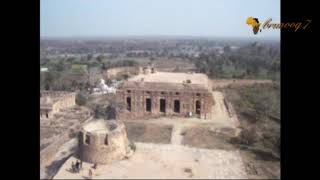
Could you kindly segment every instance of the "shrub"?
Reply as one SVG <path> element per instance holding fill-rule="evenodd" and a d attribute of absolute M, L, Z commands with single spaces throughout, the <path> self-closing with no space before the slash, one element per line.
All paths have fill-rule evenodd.
<path fill-rule="evenodd" d="M 81 92 L 77 94 L 76 99 L 77 100 L 75 100 L 77 105 L 82 106 L 84 106 L 87 102 L 87 98 L 85 94 Z"/>
<path fill-rule="evenodd" d="M 242 130 L 238 138 L 238 142 L 241 144 L 246 145 L 251 145 L 255 143 L 256 141 L 257 143 L 258 137 L 257 139 L 257 134 L 254 128 L 250 128 L 252 129 L 246 129 Z"/>
<path fill-rule="evenodd" d="M 97 105 L 96 107 L 95 105 L 94 112 L 94 118 L 105 118 L 106 114 L 105 113 L 105 108 L 103 106 L 99 105 Z"/>

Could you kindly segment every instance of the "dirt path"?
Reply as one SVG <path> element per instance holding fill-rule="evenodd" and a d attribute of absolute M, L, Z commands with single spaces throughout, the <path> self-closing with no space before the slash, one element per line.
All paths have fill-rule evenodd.
<path fill-rule="evenodd" d="M 182 141 L 183 137 L 181 134 L 182 132 L 182 128 L 183 126 L 177 124 L 173 126 L 173 128 L 171 138 L 171 144 L 173 144 L 180 145 Z"/>
<path fill-rule="evenodd" d="M 222 92 L 217 91 L 213 91 L 212 94 L 214 98 L 215 104 L 212 108 L 213 119 L 216 121 L 218 120 L 225 121 L 230 118 L 226 107 L 224 101 L 224 94 L 223 96 Z"/>

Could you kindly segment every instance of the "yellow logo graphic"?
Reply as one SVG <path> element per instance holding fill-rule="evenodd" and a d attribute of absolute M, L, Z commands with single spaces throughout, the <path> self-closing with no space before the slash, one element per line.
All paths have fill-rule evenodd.
<path fill-rule="evenodd" d="M 308 27 L 312 20 L 308 19 L 303 22 L 288 22 L 274 23 L 272 22 L 272 18 L 267 19 L 264 23 L 260 24 L 258 18 L 250 17 L 247 18 L 246 23 L 247 25 L 252 26 L 253 30 L 253 32 L 256 36 L 257 33 L 263 31 L 260 29 L 293 29 L 295 33 L 296 32 L 299 30 L 304 30 Z"/>
<path fill-rule="evenodd" d="M 248 17 L 246 23 L 251 26 L 252 26 L 254 34 L 257 34 L 259 30 L 260 24 L 258 18 Z M 261 33 L 261 28 L 260 31 Z"/>

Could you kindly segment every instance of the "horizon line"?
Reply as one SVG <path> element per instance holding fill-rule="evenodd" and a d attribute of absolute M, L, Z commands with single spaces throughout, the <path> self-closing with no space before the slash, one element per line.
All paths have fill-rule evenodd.
<path fill-rule="evenodd" d="M 281 40 L 281 36 L 255 36 L 224 36 L 204 35 L 86 35 L 66 36 L 48 36 L 40 35 L 40 40 L 47 39 L 94 39 L 101 38 L 99 39 L 116 38 L 201 38 L 206 38 L 213 39 L 211 38 L 220 39 L 246 39 L 250 40 L 254 39 L 267 40 Z"/>

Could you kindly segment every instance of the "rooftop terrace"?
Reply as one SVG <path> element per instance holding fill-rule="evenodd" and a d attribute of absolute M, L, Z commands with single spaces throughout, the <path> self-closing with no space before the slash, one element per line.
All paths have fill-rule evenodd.
<path fill-rule="evenodd" d="M 198 73 L 182 73 L 162 72 L 154 72 L 156 73 L 144 74 L 140 74 L 131 78 L 128 79 L 128 82 L 124 83 L 123 87 L 132 88 L 158 89 L 159 88 L 182 90 L 197 90 L 201 89 L 206 90 L 210 88 L 210 85 L 208 77 L 204 74 Z"/>

